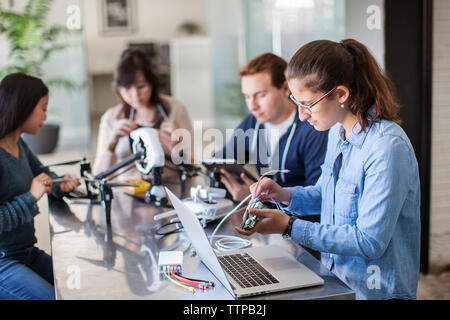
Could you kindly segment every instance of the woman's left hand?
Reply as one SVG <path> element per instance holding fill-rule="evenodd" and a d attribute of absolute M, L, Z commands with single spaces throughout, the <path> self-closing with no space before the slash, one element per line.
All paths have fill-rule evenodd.
<path fill-rule="evenodd" d="M 242 173 L 240 177 L 244 183 L 241 183 L 232 176 L 229 172 L 224 169 L 220 169 L 221 177 L 221 181 L 225 186 L 232 196 L 235 202 L 240 202 L 244 200 L 250 193 L 250 187 L 254 182 L 243 173 Z"/>
<path fill-rule="evenodd" d="M 61 190 L 63 193 L 67 193 L 72 191 L 76 189 L 80 184 L 79 180 L 76 179 L 75 176 L 71 175 L 68 174 L 63 177 L 64 180 L 69 180 L 67 181 L 61 182 L 59 186 Z"/>
<path fill-rule="evenodd" d="M 283 212 L 279 210 L 265 209 L 261 210 L 257 209 L 248 209 L 248 214 L 258 216 L 258 220 L 254 228 L 250 230 L 244 230 L 239 227 L 235 227 L 235 230 L 241 234 L 247 236 L 249 236 L 256 232 L 263 234 L 281 234 L 285 231 L 287 226 L 289 222 L 290 217 Z M 244 221 L 247 218 L 247 213 L 244 217 Z"/>

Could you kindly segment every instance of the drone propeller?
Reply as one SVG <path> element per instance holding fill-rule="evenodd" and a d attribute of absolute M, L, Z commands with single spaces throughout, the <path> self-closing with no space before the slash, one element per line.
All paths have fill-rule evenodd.
<path fill-rule="evenodd" d="M 47 169 L 53 167 L 66 166 L 75 165 L 86 161 L 88 159 L 84 158 L 80 160 L 78 160 L 72 161 L 60 163 L 50 165 L 46 166 L 42 167 Z"/>
<path fill-rule="evenodd" d="M 110 182 L 112 183 L 109 182 L 105 184 L 110 187 L 132 187 L 136 188 L 140 187 L 140 185 L 132 184 L 120 183 Z"/>
<path fill-rule="evenodd" d="M 107 182 L 107 181 L 103 184 L 110 187 L 132 187 L 137 188 L 141 185 L 123 183 L 117 182 Z M 87 182 L 90 183 L 100 184 L 103 181 L 99 180 L 93 180 L 80 178 L 82 179 L 79 179 Z"/>

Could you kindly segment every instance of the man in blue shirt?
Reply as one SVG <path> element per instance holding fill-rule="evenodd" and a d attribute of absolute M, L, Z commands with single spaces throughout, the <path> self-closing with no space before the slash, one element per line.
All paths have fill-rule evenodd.
<path fill-rule="evenodd" d="M 222 150 L 215 154 L 216 158 L 230 158 L 235 159 L 241 164 L 249 163 L 255 164 L 260 175 L 270 170 L 289 170 L 289 173 L 279 173 L 273 178 L 282 186 L 287 187 L 299 185 L 305 186 L 315 184 L 321 172 L 320 167 L 324 160 L 328 133 L 316 131 L 309 123 L 300 121 L 297 108 L 289 98 L 290 92 L 284 73 L 288 64 L 282 58 L 270 53 L 265 53 L 249 61 L 239 72 L 241 77 L 242 91 L 250 113 L 235 130 L 232 138 Z M 240 178 L 245 183 L 241 183 L 226 171 L 222 169 L 221 180 L 235 201 L 242 201 L 249 193 L 249 186 L 254 182 L 243 174 Z"/>

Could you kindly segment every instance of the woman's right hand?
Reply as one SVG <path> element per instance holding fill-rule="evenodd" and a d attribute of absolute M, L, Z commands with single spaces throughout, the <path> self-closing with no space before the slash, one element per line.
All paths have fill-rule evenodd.
<path fill-rule="evenodd" d="M 112 133 L 112 140 L 113 144 L 118 142 L 120 138 L 127 136 L 129 136 L 131 132 L 137 129 L 138 127 L 135 121 L 128 119 L 120 119 L 114 123 Z"/>
<path fill-rule="evenodd" d="M 52 178 L 45 173 L 42 173 L 34 178 L 31 185 L 30 192 L 36 200 L 37 201 L 38 201 L 42 198 L 45 193 L 50 194 L 53 186 L 53 182 Z"/>
<path fill-rule="evenodd" d="M 267 178 L 263 178 L 260 182 L 255 194 L 254 194 L 256 187 L 256 183 L 250 186 L 250 190 L 252 194 L 253 194 L 257 197 L 262 194 L 267 194 L 277 202 L 289 205 L 291 200 L 291 193 L 290 191 L 279 186 L 276 182 L 271 179 Z M 269 201 L 270 199 L 266 197 L 262 196 L 262 200 Z"/>

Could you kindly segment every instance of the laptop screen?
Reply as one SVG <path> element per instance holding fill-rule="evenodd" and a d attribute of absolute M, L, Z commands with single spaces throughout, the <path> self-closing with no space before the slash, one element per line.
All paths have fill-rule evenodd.
<path fill-rule="evenodd" d="M 184 229 L 201 260 L 207 267 L 225 287 L 229 292 L 234 294 L 230 284 L 219 262 L 199 221 L 197 216 L 177 197 L 167 188 L 165 188 L 168 195 L 182 224 Z"/>

